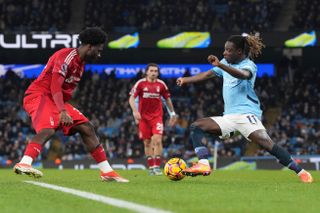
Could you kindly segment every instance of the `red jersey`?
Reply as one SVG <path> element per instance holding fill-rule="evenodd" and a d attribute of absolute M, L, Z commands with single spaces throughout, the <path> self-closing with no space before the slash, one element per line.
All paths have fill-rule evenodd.
<path fill-rule="evenodd" d="M 156 117 L 161 117 L 162 119 L 163 114 L 161 97 L 163 97 L 167 100 L 170 96 L 170 93 L 167 86 L 166 85 L 163 81 L 158 79 L 154 82 L 149 82 L 145 77 L 137 82 L 136 83 L 129 94 L 134 95 L 135 98 L 139 96 L 139 111 L 143 120 L 144 119 L 150 120 Z"/>
<path fill-rule="evenodd" d="M 44 93 L 52 98 L 51 89 L 52 79 L 53 73 L 57 73 L 61 75 L 64 79 L 62 86 L 63 101 L 65 102 L 71 99 L 72 93 L 78 84 L 84 71 L 84 63 L 80 59 L 78 51 L 76 48 L 64 48 L 54 53 L 50 58 L 48 62 L 38 78 L 34 81 L 30 85 L 25 93 L 26 94 L 37 92 Z"/>

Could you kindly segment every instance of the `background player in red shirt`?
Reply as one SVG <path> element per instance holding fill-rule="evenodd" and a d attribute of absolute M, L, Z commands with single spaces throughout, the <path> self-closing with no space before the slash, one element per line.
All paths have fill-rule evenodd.
<path fill-rule="evenodd" d="M 130 93 L 129 103 L 130 105 L 136 122 L 139 126 L 139 137 L 143 140 L 144 144 L 145 154 L 147 158 L 147 163 L 150 175 L 162 175 L 160 168 L 161 163 L 162 147 L 163 121 L 163 114 L 161 96 L 165 99 L 170 112 L 170 118 L 169 125 L 173 127 L 176 117 L 168 88 L 162 80 L 158 79 L 159 75 L 159 65 L 151 63 L 146 66 L 146 77 L 136 82 Z M 135 98 L 139 96 L 139 103 L 138 110 L 135 104 Z"/>
<path fill-rule="evenodd" d="M 79 133 L 87 149 L 97 163 L 101 172 L 100 176 L 103 181 L 129 182 L 117 174 L 110 166 L 107 160 L 105 152 L 97 137 L 93 126 L 85 116 L 77 109 L 67 102 L 71 99 L 72 93 L 78 84 L 84 71 L 84 63 L 94 61 L 100 57 L 108 35 L 99 28 L 89 28 L 79 33 L 79 39 L 81 43 L 80 48 L 64 48 L 54 53 L 50 58 L 46 66 L 38 78 L 32 82 L 26 91 L 23 103 L 24 108 L 31 117 L 33 127 L 36 132 L 36 134 L 26 148 L 24 155 L 19 163 L 14 166 L 14 172 L 18 174 L 26 174 L 38 178 L 43 175 L 41 171 L 34 169 L 31 165 L 33 160 L 37 158 L 46 142 L 54 135 L 57 130 L 61 129 L 65 135 L 70 135 Z"/>

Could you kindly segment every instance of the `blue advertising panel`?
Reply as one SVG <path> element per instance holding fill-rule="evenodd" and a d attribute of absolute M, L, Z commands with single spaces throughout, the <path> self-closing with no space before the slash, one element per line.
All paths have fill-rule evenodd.
<path fill-rule="evenodd" d="M 146 64 L 86 64 L 86 71 L 91 70 L 91 71 L 100 73 L 104 72 L 109 75 L 112 72 L 114 72 L 117 78 L 130 78 L 135 77 L 139 71 L 145 72 L 144 71 Z M 181 76 L 188 70 L 192 76 L 202 72 L 206 71 L 212 68 L 212 66 L 207 64 L 159 64 L 160 68 L 161 78 L 176 78 Z M 21 77 L 31 78 L 39 75 L 44 68 L 44 64 L 11 64 L 1 65 L 0 63 L 0 76 L 4 75 L 7 71 L 11 69 Z M 265 75 L 270 76 L 274 76 L 275 73 L 274 64 L 257 64 L 258 68 L 258 77 L 261 77 Z"/>

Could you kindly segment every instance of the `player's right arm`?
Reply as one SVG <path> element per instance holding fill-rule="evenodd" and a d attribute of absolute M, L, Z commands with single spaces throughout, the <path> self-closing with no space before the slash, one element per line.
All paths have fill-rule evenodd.
<path fill-rule="evenodd" d="M 176 82 L 178 86 L 181 86 L 185 84 L 198 82 L 209 79 L 216 76 L 215 75 L 210 69 L 209 71 L 203 72 L 198 74 L 194 76 L 188 77 L 182 77 L 178 78 Z"/>
<path fill-rule="evenodd" d="M 59 124 L 65 126 L 69 126 L 73 124 L 73 121 L 71 117 L 68 113 L 65 108 L 65 104 L 63 99 L 62 86 L 65 80 L 66 75 L 67 73 L 68 65 L 69 64 L 65 63 L 65 60 L 68 55 L 64 55 L 60 54 L 62 55 L 57 55 L 55 61 L 54 59 L 54 64 L 52 74 L 51 84 L 50 88 L 53 99 L 60 113 L 60 115 Z"/>
<path fill-rule="evenodd" d="M 208 61 L 213 65 L 219 68 L 228 73 L 234 77 L 240 79 L 250 79 L 252 76 L 252 71 L 250 71 L 250 70 L 251 67 L 248 68 L 246 66 L 245 69 L 238 69 L 234 67 L 226 65 L 227 64 L 222 63 L 221 64 L 219 60 L 216 56 L 212 55 L 209 55 L 208 57 Z"/>
<path fill-rule="evenodd" d="M 132 89 L 130 93 L 129 104 L 132 110 L 133 114 L 136 124 L 138 124 L 141 119 L 141 115 L 136 106 L 136 102 L 135 100 L 138 95 L 139 91 L 138 83 L 136 83 Z"/>

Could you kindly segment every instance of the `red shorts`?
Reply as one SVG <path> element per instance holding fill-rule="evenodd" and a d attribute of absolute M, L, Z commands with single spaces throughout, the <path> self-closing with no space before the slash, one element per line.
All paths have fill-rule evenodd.
<path fill-rule="evenodd" d="M 158 117 L 151 120 L 141 119 L 139 122 L 139 138 L 143 140 L 147 139 L 151 139 L 152 136 L 156 134 L 162 135 L 163 133 L 163 122 L 162 117 Z"/>
<path fill-rule="evenodd" d="M 70 131 L 73 127 L 78 125 L 89 121 L 82 113 L 71 105 L 72 104 L 66 103 L 65 106 L 66 110 L 73 120 L 73 124 L 69 126 L 59 126 L 59 118 L 60 114 L 53 100 L 48 96 L 44 94 L 38 93 L 33 93 L 26 96 L 23 101 L 23 105 L 25 110 L 31 117 L 32 121 L 32 125 L 37 133 L 43 129 L 47 128 L 50 129 L 62 129 L 64 134 L 67 135 L 71 134 Z"/>

